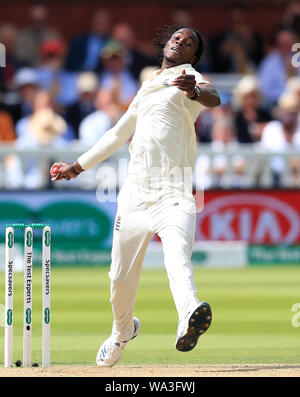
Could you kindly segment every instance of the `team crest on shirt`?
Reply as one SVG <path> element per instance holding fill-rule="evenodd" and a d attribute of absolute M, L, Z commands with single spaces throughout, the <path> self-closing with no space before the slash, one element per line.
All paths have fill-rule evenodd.
<path fill-rule="evenodd" d="M 120 229 L 121 216 L 118 216 L 116 220 L 115 229 L 115 230 L 119 231 Z"/>
<path fill-rule="evenodd" d="M 170 79 L 166 79 L 164 80 L 163 81 L 163 85 L 166 87 L 172 86 L 172 81 Z"/>

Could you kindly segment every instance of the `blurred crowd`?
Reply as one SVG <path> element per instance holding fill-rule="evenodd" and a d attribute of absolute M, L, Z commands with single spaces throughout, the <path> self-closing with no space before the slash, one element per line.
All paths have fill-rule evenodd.
<path fill-rule="evenodd" d="M 92 15 L 89 32 L 73 37 L 67 42 L 61 33 L 48 24 L 48 7 L 42 4 L 36 4 L 29 7 L 28 26 L 21 30 L 11 22 L 0 24 L 0 42 L 6 46 L 6 68 L 0 68 L 0 143 L 14 142 L 20 148 L 61 147 L 77 139 L 85 147 L 91 146 L 110 128 L 115 124 L 126 110 L 142 82 L 160 67 L 152 52 L 141 51 L 137 34 L 132 26 L 125 22 L 113 23 L 112 15 L 108 11 L 100 9 Z M 203 108 L 195 125 L 198 142 L 209 145 L 215 156 L 200 155 L 195 168 L 206 188 L 248 187 L 250 183 L 247 177 L 248 164 L 244 155 L 237 155 L 229 160 L 224 151 L 237 148 L 242 144 L 248 144 L 249 149 L 260 147 L 277 153 L 271 158 L 272 186 L 300 186 L 300 162 L 298 157 L 284 158 L 278 152 L 300 147 L 300 55 L 292 51 L 293 44 L 300 43 L 300 2 L 291 2 L 274 28 L 270 38 L 265 38 L 248 24 L 246 8 L 237 4 L 227 8 L 224 18 L 227 22 L 227 28 L 209 37 L 203 37 L 207 47 L 197 70 L 208 79 L 216 74 L 240 76 L 231 90 L 219 89 L 222 105 L 214 109 Z M 17 157 L 9 156 L 3 165 L 8 173 L 14 174 L 14 187 L 22 186 L 26 174 L 25 188 L 35 188 L 40 186 L 36 174 L 36 166 L 29 160 L 27 166 L 32 172 L 24 171 Z M 193 14 L 188 9 L 175 8 L 170 23 L 186 24 L 201 29 L 193 20 Z M 288 179 L 283 177 L 288 167 L 290 172 Z M 228 181 L 228 169 L 232 176 Z"/>

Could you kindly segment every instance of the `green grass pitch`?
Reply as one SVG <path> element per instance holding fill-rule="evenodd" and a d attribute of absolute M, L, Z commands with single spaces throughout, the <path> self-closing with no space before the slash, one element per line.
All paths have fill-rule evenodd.
<path fill-rule="evenodd" d="M 181 365 L 263 363 L 300 363 L 300 327 L 293 327 L 292 322 L 292 305 L 300 301 L 300 267 L 259 267 L 241 269 L 213 269 L 195 268 L 195 277 L 199 299 L 210 302 L 213 312 L 213 322 L 208 332 L 201 337 L 197 346 L 193 351 L 184 353 L 176 351 L 174 346 L 177 326 L 177 315 L 169 288 L 166 272 L 162 270 L 143 270 L 137 298 L 135 314 L 142 322 L 142 329 L 140 335 L 126 347 L 119 365 Z M 94 365 L 97 351 L 103 340 L 111 334 L 112 315 L 109 300 L 109 281 L 107 268 L 52 268 L 51 346 L 51 360 L 53 365 Z M 36 269 L 33 275 L 34 293 L 33 316 L 33 361 L 41 362 L 41 271 Z M 14 322 L 14 361 L 22 358 L 22 339 L 23 273 L 15 273 Z M 4 296 L 4 273 L 0 272 L 0 304 L 3 312 Z M 4 328 L 0 328 L 0 365 L 3 365 Z"/>

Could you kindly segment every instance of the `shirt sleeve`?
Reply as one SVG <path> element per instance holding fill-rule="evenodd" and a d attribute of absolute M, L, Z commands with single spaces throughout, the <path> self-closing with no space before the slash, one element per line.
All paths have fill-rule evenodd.
<path fill-rule="evenodd" d="M 91 168 L 97 164 L 103 161 L 111 155 L 123 145 L 135 131 L 136 121 L 136 104 L 134 99 L 132 103 L 129 107 L 127 111 L 121 118 L 115 126 L 109 130 L 98 140 L 94 146 L 78 158 L 78 162 L 83 169 L 87 170 Z"/>
<path fill-rule="evenodd" d="M 137 94 L 134 98 L 130 104 L 127 111 L 131 113 L 132 115 L 136 117 L 138 112 L 138 106 L 139 90 Z"/>

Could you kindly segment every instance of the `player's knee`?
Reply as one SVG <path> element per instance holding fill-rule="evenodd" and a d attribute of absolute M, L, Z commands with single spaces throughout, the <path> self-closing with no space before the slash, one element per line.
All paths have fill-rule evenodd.
<path fill-rule="evenodd" d="M 120 272 L 115 272 L 111 270 L 109 273 L 109 277 L 112 283 L 116 283 L 120 281 L 121 277 L 121 276 Z"/>
<path fill-rule="evenodd" d="M 188 257 L 181 257 L 183 258 L 178 258 L 174 259 L 170 258 L 166 258 L 165 257 L 164 262 L 166 269 L 173 269 L 174 272 L 175 270 L 176 269 L 177 274 L 185 274 L 185 273 L 189 274 L 192 268 L 192 266 L 191 259 Z"/>
<path fill-rule="evenodd" d="M 112 283 L 115 284 L 119 284 L 125 281 L 126 281 L 127 277 L 127 272 L 123 271 L 119 269 L 113 270 L 115 269 L 111 269 L 109 272 L 109 277 Z"/>

